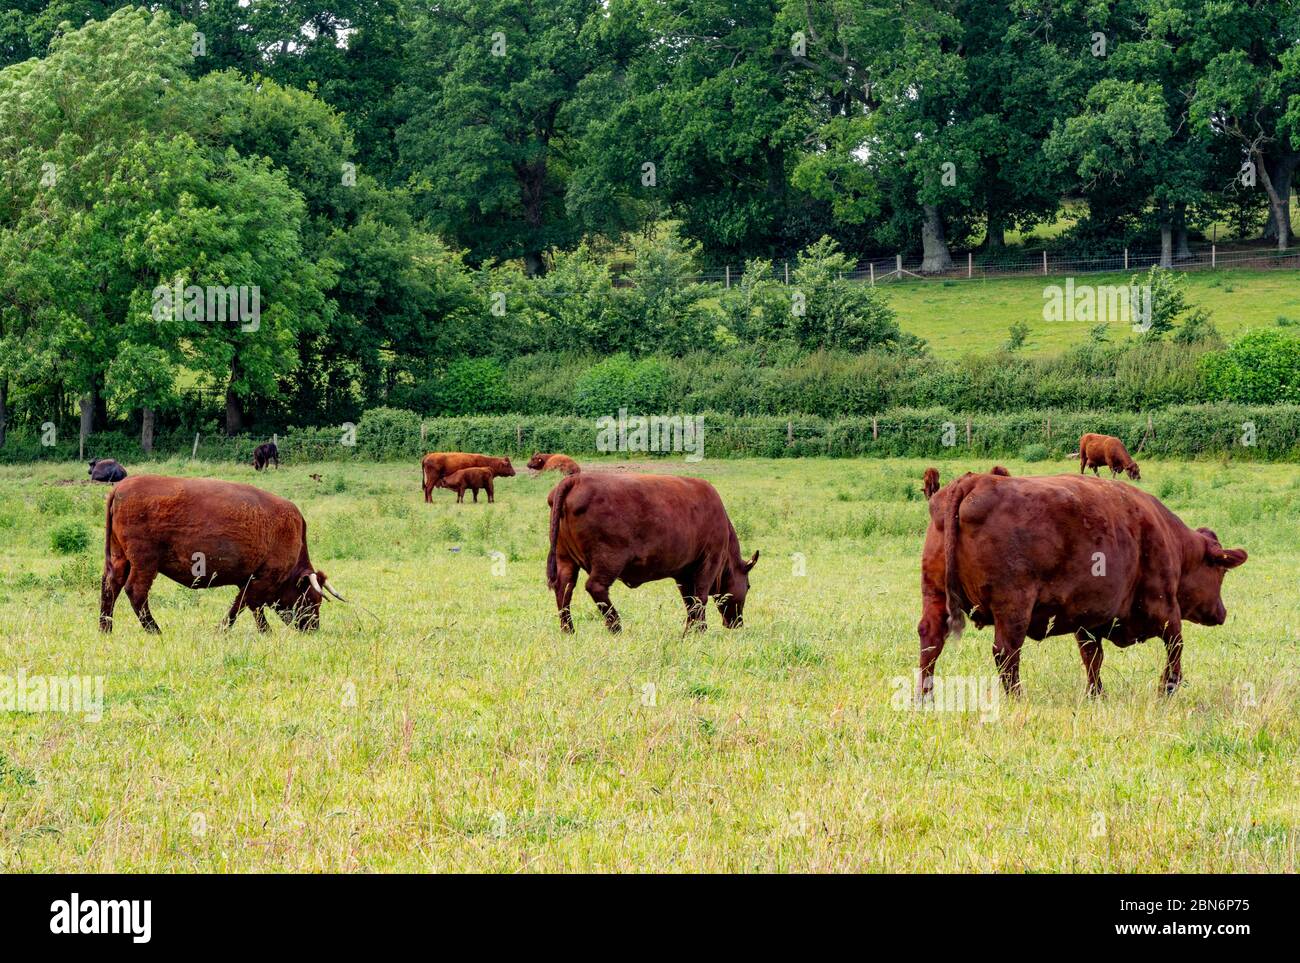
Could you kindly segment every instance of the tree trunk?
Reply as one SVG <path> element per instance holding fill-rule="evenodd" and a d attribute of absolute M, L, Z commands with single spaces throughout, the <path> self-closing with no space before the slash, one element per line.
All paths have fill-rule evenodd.
<path fill-rule="evenodd" d="M 229 387 L 226 394 L 225 432 L 228 437 L 232 437 L 240 433 L 243 429 L 244 415 L 242 401 L 235 393 L 233 387 Z"/>
<path fill-rule="evenodd" d="M 938 205 L 924 204 L 923 209 L 922 234 L 923 248 L 923 261 L 920 269 L 922 273 L 939 273 L 953 269 L 953 262 L 946 240 L 941 213 Z"/>
<path fill-rule="evenodd" d="M 1186 221 L 1186 202 L 1177 202 L 1174 206 L 1174 241 L 1175 249 L 1174 256 L 1178 259 L 1186 259 L 1192 257 L 1188 242 L 1188 233 Z"/>
<path fill-rule="evenodd" d="M 1158 209 L 1158 220 L 1161 237 L 1161 245 L 1160 266 L 1165 268 L 1172 267 L 1173 261 L 1173 223 L 1168 206 L 1162 203 Z"/>
<path fill-rule="evenodd" d="M 6 441 L 7 427 L 7 395 L 9 382 L 7 377 L 0 377 L 0 447 L 4 446 Z"/>
<path fill-rule="evenodd" d="M 1274 182 L 1261 152 L 1255 150 L 1254 155 L 1260 179 L 1269 199 L 1270 212 L 1276 228 L 1277 250 L 1282 251 L 1288 250 L 1290 239 L 1289 207 L 1284 204 L 1279 190 L 1280 186 Z"/>
<path fill-rule="evenodd" d="M 91 394 L 85 394 L 79 399 L 80 415 L 80 423 L 79 430 L 81 454 L 84 458 L 86 442 L 94 430 L 95 403 Z"/>
<path fill-rule="evenodd" d="M 1284 155 L 1276 160 L 1267 173 L 1273 183 L 1281 202 L 1281 208 L 1286 211 L 1288 233 L 1291 233 L 1290 216 L 1292 185 L 1296 168 L 1300 165 L 1300 153 Z M 1263 239 L 1274 240 L 1278 237 L 1278 215 L 1270 202 L 1268 217 L 1262 235 Z"/>
<path fill-rule="evenodd" d="M 1005 247 L 1005 223 L 1000 213 L 991 211 L 987 214 L 987 220 L 985 246 L 987 250 L 994 252 L 1002 252 Z"/>
<path fill-rule="evenodd" d="M 155 414 L 154 409 L 147 407 L 143 407 L 142 412 L 141 445 L 143 452 L 147 454 L 152 452 L 154 445 L 154 436 Z"/>

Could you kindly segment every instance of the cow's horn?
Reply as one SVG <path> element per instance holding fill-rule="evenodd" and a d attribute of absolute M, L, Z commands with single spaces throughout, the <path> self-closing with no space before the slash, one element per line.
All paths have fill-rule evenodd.
<path fill-rule="evenodd" d="M 309 583 L 314 590 L 320 595 L 325 596 L 316 573 L 312 572 L 308 577 Z"/>
<path fill-rule="evenodd" d="M 327 578 L 325 579 L 324 586 L 325 590 L 326 590 L 337 599 L 341 601 L 347 602 L 349 601 L 335 590 Z"/>

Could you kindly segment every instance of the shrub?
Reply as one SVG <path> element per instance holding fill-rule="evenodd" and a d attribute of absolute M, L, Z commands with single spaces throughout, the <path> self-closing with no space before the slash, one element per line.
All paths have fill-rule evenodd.
<path fill-rule="evenodd" d="M 1246 334 L 1226 350 L 1208 353 L 1201 360 L 1201 369 L 1208 398 L 1247 404 L 1300 403 L 1300 340 L 1281 331 L 1266 329 Z"/>
<path fill-rule="evenodd" d="M 1023 447 L 1020 452 L 1021 459 L 1027 462 L 1037 462 L 1045 460 L 1049 457 L 1050 453 L 1046 445 L 1041 443 L 1031 443 Z"/>
<path fill-rule="evenodd" d="M 673 379 L 667 363 L 657 357 L 634 361 L 625 354 L 619 354 L 592 367 L 579 378 L 575 386 L 574 397 L 575 408 L 579 414 L 594 417 L 617 414 L 620 408 L 627 408 L 631 414 L 667 412 L 673 397 L 681 398 L 681 394 L 674 391 Z"/>
<path fill-rule="evenodd" d="M 89 546 L 90 532 L 86 525 L 82 522 L 73 520 L 61 523 L 51 531 L 51 546 L 54 552 L 61 555 L 69 555 L 82 552 Z"/>

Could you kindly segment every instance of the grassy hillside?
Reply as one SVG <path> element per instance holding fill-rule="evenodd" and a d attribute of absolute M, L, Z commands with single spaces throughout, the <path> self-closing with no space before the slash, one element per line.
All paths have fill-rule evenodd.
<path fill-rule="evenodd" d="M 1064 285 L 1063 277 L 1050 276 L 991 280 L 923 281 L 892 282 L 885 288 L 905 330 L 926 339 L 937 354 L 944 357 L 994 350 L 1006 342 L 1009 325 L 1019 321 L 1027 322 L 1031 331 L 1024 351 L 1055 352 L 1086 339 L 1093 324 L 1085 322 L 1048 322 L 1043 319 L 1044 285 Z M 1249 328 L 1275 325 L 1280 316 L 1300 322 L 1300 273 L 1293 271 L 1222 270 L 1189 272 L 1187 286 L 1189 300 L 1210 310 L 1215 325 L 1228 338 Z M 1128 285 L 1131 274 L 1078 275 L 1076 284 Z M 1113 341 L 1133 336 L 1129 327 L 1115 324 L 1111 336 Z"/>
<path fill-rule="evenodd" d="M 927 518 L 918 460 L 656 462 L 712 479 L 728 506 L 746 552 L 762 549 L 741 631 L 722 631 L 712 609 L 707 633 L 682 638 L 683 605 L 670 582 L 612 590 L 625 630 L 611 638 L 582 588 L 574 596 L 575 636 L 561 636 L 544 575 L 549 477 L 501 480 L 495 504 L 457 505 L 449 492 L 425 506 L 409 465 L 296 465 L 255 478 L 249 466 L 163 464 L 160 469 L 252 480 L 296 500 L 308 520 L 312 558 L 355 604 L 328 603 L 320 632 L 302 636 L 277 623 L 261 636 L 245 614 L 229 633 L 215 630 L 234 590 L 193 591 L 159 579 L 151 604 L 164 634 L 145 636 L 123 597 L 112 636 L 96 631 L 105 487 L 86 484 L 80 463 L 0 469 L 0 673 L 104 675 L 103 719 L 60 713 L 0 712 L 0 871 L 566 870 L 1295 871 L 1296 787 L 1300 549 L 1294 537 L 1300 490 L 1292 467 L 1145 460 L 1142 483 L 1192 524 L 1209 526 L 1252 558 L 1225 580 L 1226 626 L 1188 626 L 1184 688 L 1168 700 L 1155 691 L 1165 654 L 1158 642 L 1105 652 L 1106 699 L 1090 702 L 1073 638 L 1028 643 L 1021 668 L 1026 697 L 969 711 L 914 711 L 901 704 L 917 662 L 918 560 Z M 996 694 L 990 630 L 972 630 L 942 653 L 940 676 Z M 81 524 L 90 533 L 84 548 L 62 556 L 51 551 L 53 533 Z M 943 479 L 988 462 L 943 462 Z M 1013 473 L 1052 469 L 1008 461 Z"/>

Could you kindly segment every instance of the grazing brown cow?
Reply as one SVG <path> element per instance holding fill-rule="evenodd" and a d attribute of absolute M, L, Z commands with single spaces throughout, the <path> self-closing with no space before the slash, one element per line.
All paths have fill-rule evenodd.
<path fill-rule="evenodd" d="M 468 488 L 472 489 L 474 502 L 477 503 L 477 496 L 480 489 L 486 490 L 488 503 L 494 503 L 493 473 L 491 469 L 480 467 L 463 468 L 443 479 L 443 487 L 456 491 L 458 504 L 463 502 L 464 491 Z"/>
<path fill-rule="evenodd" d="M 1095 476 L 1099 474 L 1098 469 L 1103 466 L 1109 468 L 1113 479 L 1121 472 L 1126 473 L 1132 481 L 1140 479 L 1139 467 L 1129 454 L 1122 441 L 1116 437 L 1092 433 L 1088 433 L 1081 436 L 1079 444 L 1080 474 L 1084 473 L 1086 468 L 1092 468 Z"/>
<path fill-rule="evenodd" d="M 674 578 L 687 609 L 686 627 L 704 630 L 707 599 L 714 597 L 725 627 L 741 626 L 751 570 L 758 558 L 758 551 L 747 561 L 741 557 L 739 541 L 716 489 L 703 479 L 672 476 L 583 473 L 564 477 L 547 497 L 551 510 L 547 579 L 556 596 L 562 631 L 573 632 L 570 603 L 579 567 L 588 573 L 586 589 L 603 615 L 609 632 L 620 631 L 620 617 L 610 601 L 609 588 L 616 579 L 633 588 L 652 580 Z"/>
<path fill-rule="evenodd" d="M 433 488 L 445 487 L 444 482 L 447 477 L 464 468 L 475 467 L 491 468 L 495 477 L 514 477 L 516 473 L 508 457 L 501 458 L 477 454 L 454 452 L 435 452 L 427 454 L 422 461 L 423 489 L 426 504 L 431 502 Z"/>
<path fill-rule="evenodd" d="M 527 464 L 527 468 L 532 471 L 541 472 L 556 470 L 566 475 L 578 473 L 581 469 L 577 462 L 568 456 L 563 454 L 534 453 Z"/>
<path fill-rule="evenodd" d="M 1039 641 L 1048 635 L 1075 633 L 1092 695 L 1101 693 L 1102 640 L 1108 639 L 1121 648 L 1154 636 L 1165 641 L 1167 662 L 1162 678 L 1167 693 L 1181 682 L 1182 622 L 1219 626 L 1227 618 L 1220 591 L 1225 572 L 1247 560 L 1244 549 L 1224 549 L 1212 530 L 1191 530 L 1150 493 L 1113 481 L 1066 475 L 1012 478 L 990 475 L 966 475 L 942 489 L 928 504 L 931 518 L 922 555 L 922 616 L 918 626 L 920 641 L 919 696 L 931 692 L 933 669 L 949 633 L 960 636 L 968 612 L 977 627 L 994 625 L 994 657 L 1007 693 L 1019 694 L 1019 654 L 1026 635 Z"/>
<path fill-rule="evenodd" d="M 258 472 L 268 467 L 273 461 L 277 469 L 280 467 L 278 456 L 278 447 L 273 441 L 257 446 L 254 451 L 252 465 Z"/>
<path fill-rule="evenodd" d="M 941 486 L 939 473 L 934 467 L 928 467 L 925 471 L 923 477 L 923 492 L 926 499 L 931 499 Z M 990 470 L 989 474 L 1010 477 L 1010 471 L 1003 466 L 995 465 Z"/>
<path fill-rule="evenodd" d="M 185 586 L 196 588 L 235 586 L 239 591 L 222 625 L 229 627 L 243 608 L 250 608 L 259 631 L 268 630 L 262 608 L 269 605 L 286 623 L 303 630 L 318 628 L 320 605 L 325 592 L 344 600 L 331 586 L 324 572 L 314 569 L 308 557 L 305 522 L 298 508 L 287 500 L 248 485 L 207 479 L 139 475 L 119 483 L 108 497 L 106 517 L 105 568 L 102 583 L 100 629 L 110 633 L 116 600 L 123 587 L 145 631 L 156 633 L 160 630 L 150 611 L 147 599 L 154 579 L 160 573 Z"/>

